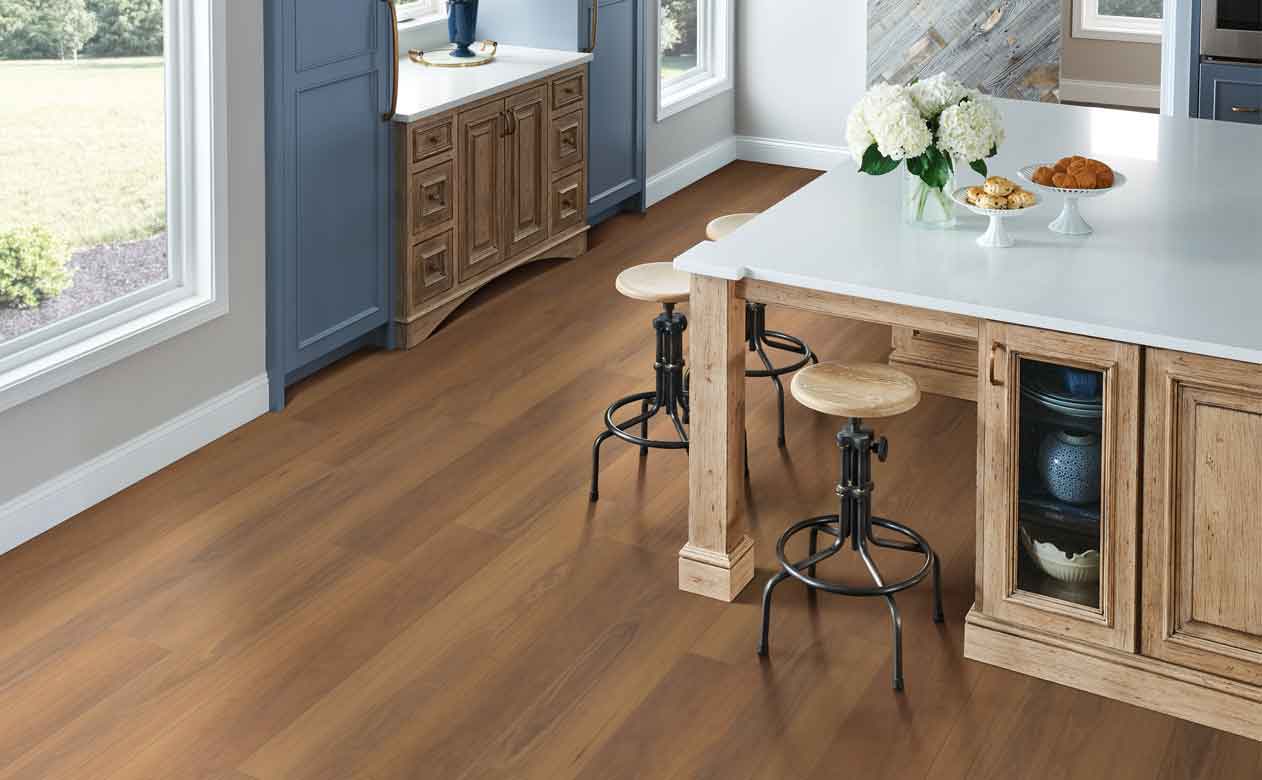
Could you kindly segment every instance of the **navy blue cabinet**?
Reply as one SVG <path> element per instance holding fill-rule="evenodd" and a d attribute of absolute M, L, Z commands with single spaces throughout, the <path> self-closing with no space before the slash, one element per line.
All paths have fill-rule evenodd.
<path fill-rule="evenodd" d="M 1262 125 L 1262 65 L 1252 65 L 1217 62 L 1205 62 L 1200 64 L 1200 88 L 1199 117 Z"/>
<path fill-rule="evenodd" d="M 389 6 L 382 0 L 267 0 L 265 11 L 267 55 L 268 309 L 268 366 L 274 409 L 284 405 L 284 387 L 360 346 L 388 339 L 392 251 L 392 125 L 383 116 L 391 100 L 394 39 Z"/>
<path fill-rule="evenodd" d="M 542 0 L 498 2 L 481 3 L 478 36 L 510 44 L 567 50 L 590 49 L 594 57 L 589 67 L 588 186 L 588 220 L 592 225 L 621 210 L 643 210 L 647 177 L 645 147 L 647 93 L 645 51 L 647 15 L 645 0 Z"/>

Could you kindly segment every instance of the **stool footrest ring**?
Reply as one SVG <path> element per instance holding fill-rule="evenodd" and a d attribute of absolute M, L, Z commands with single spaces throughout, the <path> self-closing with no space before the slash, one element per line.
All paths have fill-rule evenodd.
<path fill-rule="evenodd" d="M 605 412 L 604 419 L 607 430 L 616 437 L 638 446 L 662 449 L 688 449 L 689 443 L 681 432 L 681 440 L 657 440 L 645 438 L 628 433 L 625 429 L 638 425 L 651 418 L 661 411 L 661 407 L 651 406 L 647 411 L 621 423 L 616 423 L 612 417 L 620 408 L 636 403 L 655 400 L 657 393 L 653 391 L 647 391 L 622 398 L 610 405 Z"/>
<path fill-rule="evenodd" d="M 903 535 L 913 541 L 908 543 L 879 539 L 869 535 L 868 540 L 881 547 L 919 553 L 925 556 L 924 564 L 915 574 L 897 582 L 871 587 L 862 587 L 827 581 L 803 573 L 840 551 L 849 534 L 838 534 L 839 517 L 835 514 L 814 517 L 799 522 L 790 527 L 777 542 L 776 555 L 783 571 L 810 587 L 835 594 L 860 597 L 880 597 L 889 596 L 917 585 L 926 578 L 932 569 L 936 556 L 926 540 L 917 532 L 901 524 L 875 517 L 871 519 L 872 525 Z M 785 554 L 785 545 L 794 535 L 813 528 L 838 538 L 831 546 L 801 561 L 789 562 Z"/>

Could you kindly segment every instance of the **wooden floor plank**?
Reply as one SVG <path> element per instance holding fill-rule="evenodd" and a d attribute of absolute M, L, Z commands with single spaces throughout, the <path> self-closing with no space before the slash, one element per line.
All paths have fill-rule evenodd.
<path fill-rule="evenodd" d="M 618 296 L 612 280 L 630 264 L 672 257 L 703 239 L 706 221 L 723 213 L 763 210 L 815 177 L 812 172 L 737 162 L 642 214 L 619 215 L 592 231 L 590 253 L 575 262 L 543 262 L 512 272 L 479 292 L 429 340 L 411 351 L 359 353 L 293 388 L 286 412 L 261 418 L 0 558 L 0 780 L 42 778 L 242 780 L 392 778 L 882 778 L 1198 779 L 1262 777 L 1262 745 L 962 659 L 962 619 L 973 598 L 975 411 L 971 404 L 927 395 L 913 412 L 879 423 L 891 445 L 889 462 L 875 466 L 876 510 L 921 529 L 942 557 L 947 624 L 933 626 L 928 584 L 898 597 L 904 616 L 907 690 L 891 692 L 890 624 L 883 603 L 816 595 L 788 582 L 776 592 L 770 659 L 755 656 L 762 594 L 752 586 L 731 606 L 685 594 L 676 589 L 677 553 L 687 534 L 687 455 L 608 443 L 602 455 L 602 501 L 588 502 L 589 451 L 604 408 L 617 397 L 652 387 L 654 306 Z M 788 447 L 776 448 L 776 405 L 770 381 L 750 380 L 747 407 L 751 470 L 747 519 L 758 546 L 756 586 L 772 575 L 775 539 L 792 521 L 835 510 L 837 422 L 787 400 Z M 771 308 L 769 326 L 805 337 L 825 359 L 882 361 L 890 348 L 888 328 Z M 852 558 L 839 556 L 826 571 L 845 578 L 866 576 Z M 890 553 L 878 559 L 891 575 L 909 571 L 916 561 Z"/>

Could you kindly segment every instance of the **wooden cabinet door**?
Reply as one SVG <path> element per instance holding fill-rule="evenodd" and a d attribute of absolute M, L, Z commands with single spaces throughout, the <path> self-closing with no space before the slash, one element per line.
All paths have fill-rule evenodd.
<path fill-rule="evenodd" d="M 979 424 L 983 438 L 979 477 L 983 489 L 980 527 L 982 560 L 978 561 L 983 613 L 998 619 L 1064 637 L 1128 651 L 1136 650 L 1140 379 L 1139 347 L 1079 336 L 990 322 L 981 326 L 981 348 L 989 357 L 979 383 Z M 1052 574 L 1056 560 L 1053 548 L 1065 553 L 1083 581 L 1069 582 L 1075 573 Z M 1098 554 L 1098 567 L 1092 565 L 1092 550 Z"/>
<path fill-rule="evenodd" d="M 503 213 L 505 199 L 503 193 L 507 179 L 503 136 L 507 128 L 503 101 L 497 101 L 461 113 L 458 120 L 460 185 L 459 190 L 463 208 L 459 216 L 459 232 L 457 274 L 459 282 L 467 281 L 501 264 L 508 256 L 504 246 Z"/>
<path fill-rule="evenodd" d="M 509 123 L 509 131 L 506 137 L 507 173 L 504 244 L 509 258 L 516 258 L 545 240 L 548 234 L 549 175 L 547 89 L 543 85 L 513 94 L 506 101 L 505 108 Z"/>
<path fill-rule="evenodd" d="M 1255 685 L 1262 685 L 1262 367 L 1225 360 L 1150 349 L 1147 362 L 1145 437 L 1143 654 Z"/>

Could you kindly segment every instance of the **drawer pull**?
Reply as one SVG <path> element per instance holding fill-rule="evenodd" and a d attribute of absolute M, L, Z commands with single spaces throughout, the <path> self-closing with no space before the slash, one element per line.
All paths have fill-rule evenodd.
<path fill-rule="evenodd" d="M 432 135 L 427 138 L 427 143 L 431 145 L 437 145 L 439 142 L 439 137 L 436 135 Z"/>
<path fill-rule="evenodd" d="M 428 200 L 434 203 L 442 203 L 443 201 L 442 193 L 438 190 L 431 190 L 427 196 Z"/>
<path fill-rule="evenodd" d="M 1231 111 L 1234 113 L 1257 113 L 1262 112 L 1262 107 L 1256 106 L 1232 106 Z"/>
<path fill-rule="evenodd" d="M 997 379 L 995 374 L 996 358 L 996 353 L 1001 350 L 1007 351 L 1004 345 L 997 343 L 993 343 L 991 348 L 989 360 L 989 380 L 991 385 L 998 387 L 1004 386 L 1004 381 Z"/>

